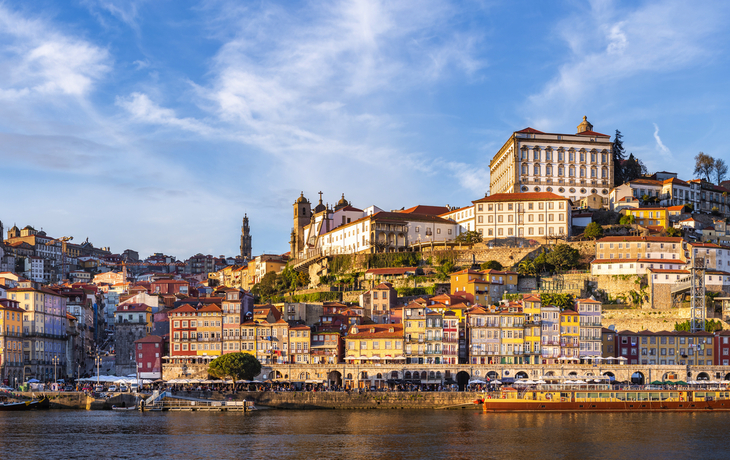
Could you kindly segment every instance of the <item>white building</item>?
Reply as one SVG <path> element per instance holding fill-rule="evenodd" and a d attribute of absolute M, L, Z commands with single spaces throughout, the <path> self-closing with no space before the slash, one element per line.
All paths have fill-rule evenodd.
<path fill-rule="evenodd" d="M 515 132 L 490 161 L 490 190 L 492 194 L 535 192 L 551 192 L 576 202 L 585 197 L 594 193 L 599 194 L 604 200 L 604 204 L 608 204 L 609 192 L 613 186 L 613 170 L 612 147 L 610 136 L 592 131 L 593 127 L 584 117 L 575 134 L 560 134 L 546 133 L 530 128 Z"/>
<path fill-rule="evenodd" d="M 523 238 L 553 236 L 570 236 L 572 221 L 570 201 L 566 198 L 549 192 L 529 192 L 525 193 L 504 193 L 492 195 L 473 201 L 476 208 L 476 230 L 487 240 L 492 239 L 518 237 Z"/>
<path fill-rule="evenodd" d="M 476 230 L 476 225 L 475 206 L 473 205 L 452 210 L 447 213 L 441 214 L 440 217 L 454 222 L 458 224 L 456 228 L 456 236 L 463 233 Z"/>

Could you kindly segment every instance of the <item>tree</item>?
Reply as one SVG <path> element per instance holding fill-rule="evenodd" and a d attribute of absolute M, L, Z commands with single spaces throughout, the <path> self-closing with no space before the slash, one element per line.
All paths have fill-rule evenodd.
<path fill-rule="evenodd" d="M 580 254 L 578 250 L 573 248 L 569 245 L 565 244 L 558 244 L 546 255 L 546 261 L 558 269 L 573 268 L 577 266 Z"/>
<path fill-rule="evenodd" d="M 641 177 L 647 173 L 647 170 L 643 163 L 631 153 L 626 161 L 623 162 L 622 169 L 622 178 L 624 182 L 628 182 Z"/>
<path fill-rule="evenodd" d="M 716 181 L 717 185 L 720 185 L 727 175 L 728 170 L 728 166 L 723 159 L 715 159 L 715 173 Z"/>
<path fill-rule="evenodd" d="M 455 271 L 455 265 L 451 260 L 447 260 L 441 265 L 436 269 L 437 279 L 444 281 L 449 279 L 451 273 Z"/>
<path fill-rule="evenodd" d="M 623 174 L 623 163 L 625 159 L 625 150 L 623 146 L 621 133 L 618 129 L 616 130 L 612 149 L 614 175 L 614 186 L 619 186 L 625 182 Z"/>
<path fill-rule="evenodd" d="M 481 268 L 484 270 L 490 270 L 488 269 L 501 271 L 503 268 L 502 264 L 497 261 L 493 260 L 491 260 L 481 264 Z"/>
<path fill-rule="evenodd" d="M 633 225 L 635 221 L 635 217 L 632 215 L 625 215 L 620 218 L 619 224 L 622 225 Z"/>
<path fill-rule="evenodd" d="M 546 252 L 542 252 L 532 260 L 533 266 L 536 273 L 540 273 L 548 271 L 553 268 L 551 264 L 547 261 L 547 257 Z"/>
<path fill-rule="evenodd" d="M 262 299 L 267 299 L 269 298 L 278 292 L 276 287 L 277 283 L 277 274 L 274 272 L 270 272 L 265 274 L 262 278 L 260 282 L 255 285 L 252 290 L 252 293 Z"/>
<path fill-rule="evenodd" d="M 680 237 L 682 236 L 682 232 L 678 229 L 673 227 L 669 227 L 665 229 L 665 234 L 669 237 Z"/>
<path fill-rule="evenodd" d="M 567 308 L 572 308 L 574 304 L 574 300 L 573 295 L 569 294 L 550 294 L 544 293 L 540 295 L 541 303 L 543 305 L 550 305 L 559 307 L 561 311 Z"/>
<path fill-rule="evenodd" d="M 253 380 L 261 371 L 261 364 L 255 356 L 245 353 L 236 352 L 222 355 L 209 363 L 208 373 L 215 378 L 224 378 L 229 377 L 235 380 Z"/>
<path fill-rule="evenodd" d="M 533 276 L 537 274 L 535 266 L 532 259 L 525 259 L 518 264 L 518 274 L 522 276 Z"/>
<path fill-rule="evenodd" d="M 457 236 L 454 241 L 458 243 L 468 244 L 472 244 L 481 243 L 483 239 L 482 235 L 476 231 L 468 231 Z"/>
<path fill-rule="evenodd" d="M 711 182 L 711 177 L 715 169 L 715 159 L 709 155 L 704 154 L 703 152 L 699 152 L 695 157 L 695 164 L 694 175 L 697 177 L 703 178 L 709 182 Z"/>
<path fill-rule="evenodd" d="M 595 240 L 602 237 L 604 233 L 602 226 L 596 222 L 591 222 L 586 228 L 584 232 L 584 237 L 589 238 Z"/>

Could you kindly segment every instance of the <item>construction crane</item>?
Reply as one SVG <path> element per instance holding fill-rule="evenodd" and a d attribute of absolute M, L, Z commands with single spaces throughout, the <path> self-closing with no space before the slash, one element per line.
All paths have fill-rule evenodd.
<path fill-rule="evenodd" d="M 66 260 L 67 242 L 73 240 L 73 236 L 64 237 L 58 238 L 48 241 L 45 245 L 47 246 L 54 245 L 60 241 L 62 247 L 61 262 L 61 282 L 66 278 L 66 269 L 65 271 L 66 264 Z"/>

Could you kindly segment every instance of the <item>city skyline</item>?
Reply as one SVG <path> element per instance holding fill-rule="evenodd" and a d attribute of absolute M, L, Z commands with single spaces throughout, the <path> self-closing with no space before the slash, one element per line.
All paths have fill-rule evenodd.
<path fill-rule="evenodd" d="M 239 252 L 241 218 L 249 214 L 254 254 L 287 252 L 293 203 L 301 191 L 315 204 L 320 189 L 331 206 L 344 194 L 358 208 L 375 205 L 387 210 L 420 204 L 465 206 L 489 189 L 489 161 L 511 133 L 529 126 L 545 132 L 572 133 L 585 114 L 598 132 L 610 135 L 621 129 L 626 149 L 642 159 L 650 171 L 671 170 L 688 180 L 697 151 L 724 158 L 720 131 L 729 116 L 722 110 L 729 95 L 721 76 L 728 65 L 721 26 L 729 11 L 723 2 L 699 9 L 681 2 L 604 2 L 514 5 L 504 2 L 386 2 L 262 3 L 248 6 L 222 1 L 192 2 L 181 8 L 171 2 L 117 2 L 102 0 L 66 4 L 7 2 L 0 5 L 0 139 L 6 189 L 16 191 L 0 213 L 5 227 L 32 225 L 54 237 L 73 235 L 75 243 L 88 239 L 97 246 L 110 246 L 115 254 L 132 248 L 144 256 L 160 251 L 184 259 L 196 253 L 233 256 Z"/>

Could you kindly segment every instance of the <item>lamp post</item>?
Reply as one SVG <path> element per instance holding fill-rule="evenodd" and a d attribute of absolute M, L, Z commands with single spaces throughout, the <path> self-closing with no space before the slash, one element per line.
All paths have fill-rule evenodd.
<path fill-rule="evenodd" d="M 100 381 L 100 369 L 99 371 L 101 360 L 102 360 L 100 355 L 98 351 L 97 351 L 96 355 L 95 362 L 97 369 L 97 385 L 99 385 Z"/>
<path fill-rule="evenodd" d="M 57 365 L 59 361 L 58 356 L 56 355 L 54 355 L 52 361 L 54 365 L 54 383 L 57 383 Z"/>

